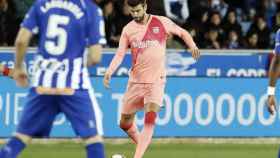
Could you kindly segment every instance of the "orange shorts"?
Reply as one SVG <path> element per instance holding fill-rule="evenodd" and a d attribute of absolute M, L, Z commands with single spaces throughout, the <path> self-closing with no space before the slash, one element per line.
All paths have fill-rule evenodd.
<path fill-rule="evenodd" d="M 145 104 L 150 103 L 154 103 L 160 106 L 162 106 L 163 99 L 164 93 L 165 83 L 135 83 L 129 82 L 127 86 L 127 89 L 124 95 L 122 109 L 122 114 L 131 114 L 136 112 L 139 110 L 143 109 Z"/>

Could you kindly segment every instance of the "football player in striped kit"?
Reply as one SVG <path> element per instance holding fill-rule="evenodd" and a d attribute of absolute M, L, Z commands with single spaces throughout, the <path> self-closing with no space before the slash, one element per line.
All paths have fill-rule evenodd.
<path fill-rule="evenodd" d="M 62 111 L 70 122 L 76 134 L 84 140 L 88 158 L 104 158 L 104 149 L 102 141 L 102 119 L 101 112 L 91 87 L 87 67 L 98 63 L 101 59 L 102 44 L 105 44 L 102 11 L 90 0 L 36 0 L 23 21 L 15 43 L 16 47 L 15 67 L 13 72 L 13 76 L 18 86 L 25 87 L 30 85 L 30 89 L 20 122 L 13 137 L 4 145 L 0 151 L 0 158 L 16 158 L 32 138 L 37 137 L 49 136 L 50 131 L 56 115 Z M 25 54 L 32 35 L 38 33 L 39 37 L 38 55 L 35 60 L 34 71 L 31 77 L 30 84 L 23 62 Z M 88 47 L 88 53 L 86 53 L 86 47 Z"/>

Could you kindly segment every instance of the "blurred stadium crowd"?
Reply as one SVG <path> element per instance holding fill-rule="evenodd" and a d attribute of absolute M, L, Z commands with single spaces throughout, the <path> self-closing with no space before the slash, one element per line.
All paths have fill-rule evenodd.
<path fill-rule="evenodd" d="M 147 0 L 148 6 L 148 13 L 166 16 L 170 18 L 176 23 L 189 31 L 200 48 L 209 49 L 269 49 L 273 48 L 274 37 L 276 32 L 280 26 L 280 0 Z M 15 38 L 21 22 L 25 14 L 35 0 L 0 0 L 0 46 L 13 46 Z M 105 22 L 105 27 L 106 37 L 108 42 L 106 46 L 110 48 L 117 47 L 122 29 L 131 19 L 128 9 L 123 0 L 94 0 L 103 10 Z M 168 48 L 184 48 L 182 41 L 178 38 L 174 37 L 170 37 L 168 44 Z M 36 45 L 36 39 L 33 45 Z"/>

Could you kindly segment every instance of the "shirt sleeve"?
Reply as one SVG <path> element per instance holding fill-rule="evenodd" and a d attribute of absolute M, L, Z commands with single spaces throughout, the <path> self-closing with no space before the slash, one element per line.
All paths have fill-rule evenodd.
<path fill-rule="evenodd" d="M 109 67 L 107 71 L 108 74 L 112 75 L 116 70 L 122 62 L 125 56 L 125 54 L 128 48 L 128 37 L 125 31 L 125 29 L 123 29 L 119 42 L 119 46 L 115 55 L 111 62 Z"/>
<path fill-rule="evenodd" d="M 182 39 L 186 45 L 190 48 L 195 48 L 197 47 L 194 41 L 193 40 L 193 39 L 189 33 L 190 32 L 188 32 L 179 26 L 174 23 L 174 22 L 169 19 L 165 17 L 163 17 L 163 22 L 165 25 L 167 33 L 170 34 L 176 35 Z"/>
<path fill-rule="evenodd" d="M 279 29 L 276 34 L 275 39 L 275 44 L 274 53 L 279 54 L 280 54 L 280 29 Z"/>
<path fill-rule="evenodd" d="M 37 34 L 39 30 L 38 14 L 37 3 L 35 3 L 29 10 L 27 14 L 26 14 L 24 19 L 22 23 L 21 22 L 21 27 L 23 27 L 27 29 L 33 33 L 33 34 Z"/>
<path fill-rule="evenodd" d="M 89 39 L 88 37 L 89 43 L 88 43 L 89 45 L 102 44 L 102 45 L 106 44 L 105 33 L 105 26 L 102 11 L 99 7 L 95 6 L 93 7 L 91 7 L 90 11 L 89 9 L 89 14 L 91 15 L 87 15 L 89 19 L 89 25 L 88 23 L 89 30 L 88 35 L 89 33 Z"/>

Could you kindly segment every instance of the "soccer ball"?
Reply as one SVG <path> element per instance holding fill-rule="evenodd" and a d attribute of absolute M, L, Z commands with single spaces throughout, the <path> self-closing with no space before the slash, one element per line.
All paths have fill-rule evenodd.
<path fill-rule="evenodd" d="M 112 158 L 125 158 L 123 155 L 119 154 L 116 154 L 112 155 Z"/>

